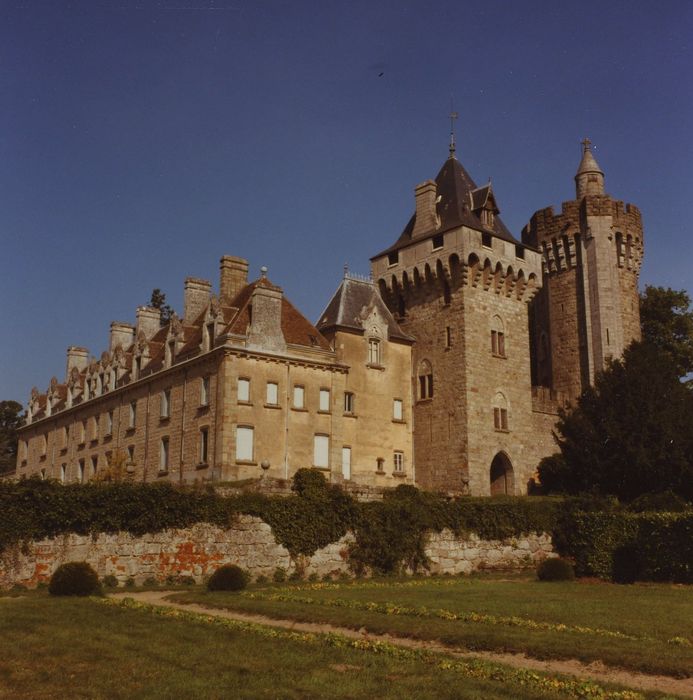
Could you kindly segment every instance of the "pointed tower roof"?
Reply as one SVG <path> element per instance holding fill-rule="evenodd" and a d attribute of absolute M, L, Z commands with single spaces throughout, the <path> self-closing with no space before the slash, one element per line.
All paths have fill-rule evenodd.
<path fill-rule="evenodd" d="M 437 191 L 436 212 L 440 222 L 437 227 L 417 235 L 416 240 L 422 240 L 463 225 L 476 230 L 490 232 L 497 237 L 517 245 L 522 245 L 509 231 L 500 218 L 494 217 L 492 226 L 485 226 L 475 212 L 483 201 L 485 204 L 490 194 L 493 200 L 494 212 L 498 211 L 495 198 L 489 184 L 479 188 L 466 170 L 452 153 L 444 163 L 435 179 Z M 407 246 L 412 242 L 416 218 L 416 212 L 411 218 L 399 237 L 393 245 L 376 255 L 373 259 Z"/>
<path fill-rule="evenodd" d="M 578 175 L 590 173 L 598 173 L 603 176 L 604 174 L 597 162 L 591 148 L 591 142 L 589 138 L 585 138 L 582 142 L 583 148 L 583 155 L 577 171 L 576 176 Z"/>
<path fill-rule="evenodd" d="M 583 154 L 575 177 L 576 187 L 576 195 L 578 199 L 582 199 L 585 195 L 604 194 L 604 174 L 597 162 L 591 148 L 591 142 L 589 138 L 585 138 L 582 142 L 583 148 Z"/>

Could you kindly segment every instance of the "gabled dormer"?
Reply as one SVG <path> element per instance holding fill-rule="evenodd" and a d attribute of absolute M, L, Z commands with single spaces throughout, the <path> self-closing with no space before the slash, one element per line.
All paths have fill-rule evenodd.
<path fill-rule="evenodd" d="M 496 202 L 495 196 L 493 193 L 490 181 L 487 185 L 470 191 L 469 195 L 470 201 L 470 208 L 474 215 L 477 216 L 482 226 L 489 229 L 493 230 L 495 225 L 496 217 L 500 212 Z"/>

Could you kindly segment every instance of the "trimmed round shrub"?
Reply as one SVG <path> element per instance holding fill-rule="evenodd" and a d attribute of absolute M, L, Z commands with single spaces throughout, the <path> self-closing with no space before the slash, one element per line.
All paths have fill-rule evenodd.
<path fill-rule="evenodd" d="M 58 567 L 51 578 L 48 590 L 51 595 L 60 596 L 84 596 L 97 595 L 101 593 L 101 587 L 97 573 L 87 562 L 81 561 L 79 562 L 69 562 Z"/>
<path fill-rule="evenodd" d="M 569 581 L 574 580 L 575 574 L 573 566 L 571 562 L 562 558 L 548 558 L 541 562 L 537 569 L 537 576 L 540 581 Z"/>
<path fill-rule="evenodd" d="M 244 589 L 247 586 L 248 580 L 247 574 L 239 567 L 235 565 L 223 565 L 215 571 L 209 579 L 207 585 L 208 591 L 235 591 Z"/>

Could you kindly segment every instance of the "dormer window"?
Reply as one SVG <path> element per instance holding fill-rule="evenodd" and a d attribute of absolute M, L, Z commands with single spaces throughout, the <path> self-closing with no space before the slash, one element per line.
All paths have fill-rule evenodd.
<path fill-rule="evenodd" d="M 380 340 L 372 338 L 368 342 L 368 364 L 378 366 L 381 364 L 381 353 Z"/>
<path fill-rule="evenodd" d="M 215 340 L 215 322 L 211 322 L 206 325 L 206 349 L 209 350 L 213 349 Z"/>

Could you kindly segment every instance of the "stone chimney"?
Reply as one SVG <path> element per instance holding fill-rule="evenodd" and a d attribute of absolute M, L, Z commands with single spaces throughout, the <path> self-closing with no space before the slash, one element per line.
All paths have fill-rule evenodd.
<path fill-rule="evenodd" d="M 250 302 L 251 306 L 251 320 L 246 343 L 247 348 L 277 352 L 286 352 L 286 343 L 281 327 L 282 305 L 283 292 L 280 288 L 258 285 L 253 291 Z"/>
<path fill-rule="evenodd" d="M 230 256 L 222 256 L 220 263 L 220 298 L 222 303 L 226 305 L 230 304 L 243 287 L 247 285 L 248 261 L 242 258 Z"/>
<path fill-rule="evenodd" d="M 437 187 L 435 182 L 430 179 L 418 185 L 415 189 L 415 198 L 416 210 L 414 227 L 412 233 L 412 239 L 427 233 L 429 233 L 439 227 L 439 221 L 436 210 Z"/>
<path fill-rule="evenodd" d="M 148 341 L 160 328 L 160 318 L 161 314 L 160 310 L 152 307 L 144 306 L 139 306 L 136 311 L 136 335 L 138 336 L 141 330 L 143 332 Z"/>
<path fill-rule="evenodd" d="M 122 322 L 114 321 L 110 323 L 110 329 L 109 350 L 112 352 L 119 344 L 123 350 L 127 350 L 132 344 L 135 338 L 135 330 L 134 325 Z"/>
<path fill-rule="evenodd" d="M 184 294 L 184 305 L 183 322 L 189 325 L 206 309 L 210 301 L 211 289 L 211 283 L 206 280 L 189 277 L 185 279 Z"/>
<path fill-rule="evenodd" d="M 73 367 L 77 367 L 80 372 L 88 367 L 89 361 L 89 352 L 86 348 L 75 346 L 70 346 L 67 350 L 66 382 L 69 381 L 71 371 Z"/>

